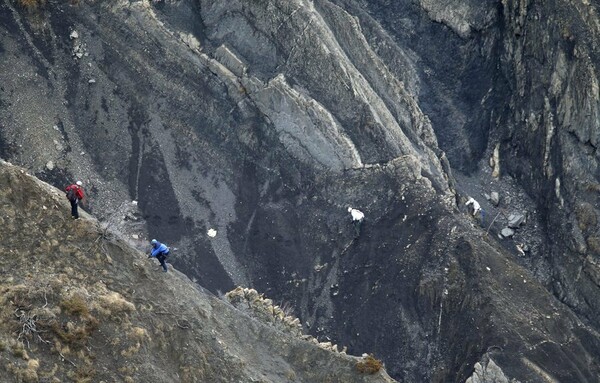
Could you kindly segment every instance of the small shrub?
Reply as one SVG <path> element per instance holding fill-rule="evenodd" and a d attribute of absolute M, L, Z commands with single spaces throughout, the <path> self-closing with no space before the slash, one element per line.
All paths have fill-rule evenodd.
<path fill-rule="evenodd" d="M 380 371 L 384 364 L 379 360 L 375 358 L 372 354 L 370 354 L 357 363 L 356 366 L 357 370 L 361 373 L 374 374 Z"/>
<path fill-rule="evenodd" d="M 17 2 L 21 7 L 30 11 L 33 11 L 38 9 L 45 4 L 45 0 L 17 0 Z"/>
<path fill-rule="evenodd" d="M 12 363 L 9 363 L 4 366 L 5 370 L 13 375 L 16 379 L 16 381 L 26 383 L 35 383 L 39 382 L 39 378 L 37 374 L 37 367 L 28 365 L 25 369 L 24 367 L 20 367 L 16 364 Z"/>
<path fill-rule="evenodd" d="M 598 183 L 588 183 L 584 185 L 586 190 L 590 192 L 596 192 L 600 193 L 600 184 Z"/>
<path fill-rule="evenodd" d="M 587 238 L 588 251 L 595 255 L 600 255 L 600 239 L 596 236 L 591 236 Z"/>
<path fill-rule="evenodd" d="M 594 206 L 587 202 L 583 202 L 577 206 L 575 210 L 579 228 L 584 232 L 591 229 L 595 228 L 597 224 L 598 219 L 595 211 Z"/>
<path fill-rule="evenodd" d="M 15 341 L 12 345 L 12 352 L 15 357 L 25 360 L 29 359 L 27 352 L 26 352 L 24 344 L 21 342 Z"/>
<path fill-rule="evenodd" d="M 143 341 L 144 339 L 148 337 L 148 333 L 147 332 L 144 328 L 136 327 L 132 327 L 131 330 L 128 335 L 129 338 L 135 340 L 139 342 Z"/>
<path fill-rule="evenodd" d="M 111 292 L 111 293 L 104 295 L 99 298 L 101 306 L 111 314 L 125 313 L 135 311 L 135 305 L 128 301 L 120 294 L 116 292 Z"/>
<path fill-rule="evenodd" d="M 75 294 L 69 298 L 62 301 L 61 306 L 66 312 L 72 315 L 77 315 L 81 317 L 89 317 L 89 310 L 87 305 L 84 299 L 79 295 Z"/>
<path fill-rule="evenodd" d="M 75 375 L 75 381 L 78 383 L 84 383 L 93 382 L 93 378 L 95 377 L 96 373 L 96 371 L 93 366 L 86 365 L 82 366 L 81 366 L 76 370 Z"/>
<path fill-rule="evenodd" d="M 131 346 L 128 348 L 121 351 L 121 355 L 126 358 L 130 358 L 134 355 L 138 353 L 141 346 L 140 343 L 136 343 L 136 344 Z"/>
<path fill-rule="evenodd" d="M 61 341 L 77 349 L 82 348 L 93 333 L 99 327 L 99 323 L 94 317 L 88 317 L 84 324 L 80 326 L 76 326 L 70 322 L 66 326 L 62 326 L 57 322 L 52 322 L 51 329 Z"/>
<path fill-rule="evenodd" d="M 295 381 L 296 379 L 296 375 L 295 371 L 291 370 L 290 370 L 286 373 L 286 377 L 288 381 Z"/>

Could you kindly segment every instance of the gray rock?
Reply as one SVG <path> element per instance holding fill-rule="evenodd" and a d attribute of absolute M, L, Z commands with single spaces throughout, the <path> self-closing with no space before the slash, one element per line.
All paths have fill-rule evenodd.
<path fill-rule="evenodd" d="M 513 213 L 515 214 L 510 214 L 508 218 L 508 227 L 515 229 L 515 228 L 519 228 L 525 221 L 525 215 L 520 213 Z"/>
<path fill-rule="evenodd" d="M 494 206 L 498 206 L 500 201 L 500 197 L 498 192 L 492 192 L 490 195 L 490 201 Z"/>
<path fill-rule="evenodd" d="M 513 229 L 509 228 L 504 228 L 503 230 L 502 228 L 501 235 L 505 238 L 509 238 L 513 236 L 515 232 L 514 231 Z"/>
<path fill-rule="evenodd" d="M 221 45 L 215 52 L 215 57 L 226 67 L 237 76 L 241 76 L 245 75 L 247 68 L 237 55 L 232 52 L 231 49 L 223 45 Z"/>
<path fill-rule="evenodd" d="M 509 383 L 509 381 L 500 367 L 492 360 L 484 356 L 484 361 L 475 363 L 473 375 L 466 380 L 466 383 Z"/>

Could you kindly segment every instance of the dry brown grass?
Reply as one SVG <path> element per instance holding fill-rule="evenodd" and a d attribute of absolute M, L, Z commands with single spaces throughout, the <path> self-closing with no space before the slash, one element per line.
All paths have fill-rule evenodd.
<path fill-rule="evenodd" d="M 78 294 L 75 294 L 70 297 L 62 301 L 60 306 L 64 310 L 69 314 L 78 316 L 82 317 L 86 317 L 90 316 L 89 309 L 85 300 Z"/>
<path fill-rule="evenodd" d="M 598 183 L 586 183 L 588 184 L 584 184 L 584 188 L 588 191 L 591 192 L 595 192 L 600 193 L 600 184 Z"/>
<path fill-rule="evenodd" d="M 96 371 L 94 367 L 89 365 L 85 365 L 77 368 L 77 370 L 72 375 L 72 379 L 76 381 L 74 382 L 81 383 L 89 383 L 94 381 L 94 378 L 96 374 Z"/>
<path fill-rule="evenodd" d="M 575 210 L 579 228 L 584 232 L 594 229 L 597 225 L 598 220 L 595 211 L 594 206 L 586 202 L 578 204 Z"/>
<path fill-rule="evenodd" d="M 135 311 L 135 305 L 128 301 L 120 294 L 116 292 L 110 292 L 110 293 L 103 295 L 99 297 L 99 303 L 102 309 L 104 309 L 104 313 L 108 316 L 116 314 L 132 312 Z"/>
<path fill-rule="evenodd" d="M 84 322 L 79 325 L 69 322 L 63 325 L 62 325 L 57 322 L 52 322 L 50 328 L 57 337 L 63 342 L 72 348 L 79 349 L 83 348 L 94 332 L 98 329 L 99 323 L 96 319 L 90 316 L 91 317 L 86 318 Z"/>
<path fill-rule="evenodd" d="M 13 355 L 14 356 L 21 359 L 25 360 L 29 359 L 29 357 L 25 349 L 24 343 L 15 341 L 14 342 L 11 347 Z"/>
<path fill-rule="evenodd" d="M 10 373 L 17 378 L 17 381 L 27 383 L 35 383 L 39 382 L 39 379 L 37 371 L 39 367 L 39 364 L 36 359 L 35 361 L 31 361 L 25 366 L 20 365 L 16 363 L 9 363 L 4 366 L 5 370 Z"/>
<path fill-rule="evenodd" d="M 45 5 L 45 0 L 17 0 L 17 4 L 21 7 L 30 11 L 34 11 L 39 9 L 40 8 L 44 5 Z"/>
<path fill-rule="evenodd" d="M 600 255 L 600 239 L 596 236 L 591 236 L 587 238 L 588 251 L 595 255 Z"/>
<path fill-rule="evenodd" d="M 356 366 L 357 370 L 361 373 L 374 374 L 380 371 L 384 364 L 378 359 L 376 359 L 372 354 L 367 356 L 357 363 Z"/>

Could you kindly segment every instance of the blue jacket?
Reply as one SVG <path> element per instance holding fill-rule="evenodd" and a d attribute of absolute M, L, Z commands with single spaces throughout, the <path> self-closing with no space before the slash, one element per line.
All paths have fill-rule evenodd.
<path fill-rule="evenodd" d="M 153 244 L 153 248 L 151 252 L 151 256 L 154 257 L 158 256 L 161 253 L 165 254 L 163 255 L 168 255 L 169 253 L 169 249 L 166 245 L 159 242 L 157 242 L 154 246 Z"/>

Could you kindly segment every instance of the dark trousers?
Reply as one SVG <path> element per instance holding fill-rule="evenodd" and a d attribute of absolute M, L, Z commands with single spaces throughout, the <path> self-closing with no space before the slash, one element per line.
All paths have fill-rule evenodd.
<path fill-rule="evenodd" d="M 361 225 L 363 220 L 362 219 L 360 220 L 352 220 L 355 232 L 355 238 L 359 237 L 360 233 L 360 231 Z"/>
<path fill-rule="evenodd" d="M 168 267 L 167 269 L 166 259 L 168 254 L 165 254 L 162 253 L 158 254 L 156 258 L 157 258 L 161 265 L 164 271 L 167 271 Z"/>
<path fill-rule="evenodd" d="M 79 218 L 78 209 L 78 201 L 76 200 L 70 200 L 71 206 L 71 213 L 73 218 Z"/>

